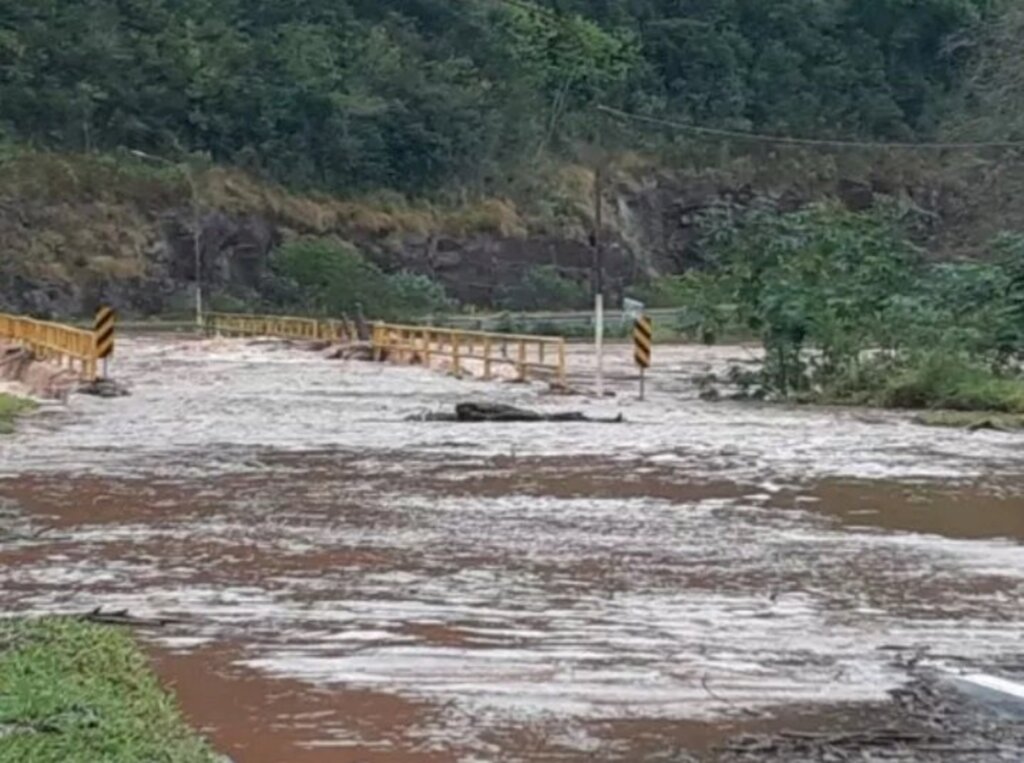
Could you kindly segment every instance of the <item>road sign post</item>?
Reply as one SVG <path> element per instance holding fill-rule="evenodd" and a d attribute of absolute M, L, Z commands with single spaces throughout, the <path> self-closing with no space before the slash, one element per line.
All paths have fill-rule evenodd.
<path fill-rule="evenodd" d="M 634 353 L 635 361 L 640 370 L 640 391 L 639 398 L 642 402 L 645 398 L 646 371 L 651 365 L 653 341 L 653 322 L 647 315 L 641 315 L 636 320 L 634 326 Z"/>

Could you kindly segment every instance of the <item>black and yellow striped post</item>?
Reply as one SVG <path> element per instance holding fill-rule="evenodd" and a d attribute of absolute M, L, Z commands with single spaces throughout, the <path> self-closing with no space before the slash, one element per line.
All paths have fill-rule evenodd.
<path fill-rule="evenodd" d="M 644 400 L 645 394 L 645 377 L 646 371 L 651 365 L 653 341 L 653 322 L 647 315 L 641 315 L 636 320 L 633 333 L 635 352 L 635 361 L 640 370 L 640 400 Z"/>
<path fill-rule="evenodd" d="M 117 314 L 112 308 L 105 306 L 98 310 L 94 324 L 94 330 L 96 358 L 103 361 L 103 377 L 107 376 L 108 359 L 113 355 L 115 346 L 115 333 Z"/>

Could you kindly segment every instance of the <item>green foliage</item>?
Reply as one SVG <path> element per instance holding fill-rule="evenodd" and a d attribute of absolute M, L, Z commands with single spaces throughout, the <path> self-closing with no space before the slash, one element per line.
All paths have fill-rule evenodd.
<path fill-rule="evenodd" d="M 1024 234 L 1002 234 L 995 243 L 997 262 L 1004 279 L 1000 285 L 1005 289 L 1004 300 L 996 300 L 999 329 L 997 335 L 1000 350 L 1007 354 L 1024 354 Z"/>
<path fill-rule="evenodd" d="M 172 699 L 163 692 L 148 667 L 146 659 L 124 633 L 65 619 L 0 621 L 0 759 L 22 763 L 136 763 L 144 761 L 171 763 L 213 763 L 214 757 L 203 742 L 185 726 Z"/>
<path fill-rule="evenodd" d="M 991 263 L 930 263 L 909 243 L 895 209 L 858 213 L 823 205 L 784 215 L 759 210 L 738 219 L 726 209 L 707 221 L 706 247 L 713 269 L 692 279 L 691 294 L 712 295 L 719 304 L 734 304 L 737 318 L 762 339 L 767 354 L 761 381 L 766 391 L 779 396 L 910 407 L 986 408 L 1017 413 L 1024 387 L 1019 370 L 1021 358 L 1021 246 L 1018 238 L 1005 237 L 995 244 L 1001 256 Z"/>
<path fill-rule="evenodd" d="M 634 287 L 629 293 L 632 297 L 642 302 L 649 308 L 660 309 L 683 308 L 692 305 L 695 296 L 692 279 L 685 275 L 670 275 L 654 278 L 645 284 Z"/>
<path fill-rule="evenodd" d="M 15 139 L 67 151 L 92 152 L 123 147 L 176 157 L 191 155 L 262 171 L 291 184 L 343 190 L 389 187 L 417 192 L 455 182 L 486 188 L 524 167 L 523 156 L 592 139 L 601 128 L 592 107 L 600 101 L 709 124 L 820 135 L 902 136 L 931 131 L 939 108 L 965 71 L 967 38 L 991 6 L 988 0 L 731 0 L 713 3 L 672 0 L 550 0 L 507 3 L 490 0 L 311 0 L 268 3 L 263 0 L 96 0 L 80 3 L 0 1 L 0 140 Z M 637 133 L 621 136 L 633 144 Z"/>
<path fill-rule="evenodd" d="M 502 288 L 498 301 L 501 308 L 513 311 L 550 310 L 569 310 L 586 308 L 590 300 L 590 292 L 586 285 L 565 277 L 556 266 L 534 266 L 525 271 L 520 281 Z"/>
<path fill-rule="evenodd" d="M 419 318 L 435 313 L 449 311 L 454 305 L 441 284 L 424 275 L 405 272 L 399 272 L 388 277 L 387 282 L 393 304 L 401 316 Z"/>
<path fill-rule="evenodd" d="M 355 315 L 360 306 L 369 318 L 407 319 L 448 310 L 452 306 L 442 286 L 424 276 L 408 273 L 386 274 L 349 244 L 335 239 L 299 240 L 288 244 L 278 252 L 275 267 L 281 275 L 293 281 L 300 288 L 299 300 L 309 309 L 322 314 L 338 316 L 342 314 Z"/>
<path fill-rule="evenodd" d="M 974 431 L 987 429 L 1007 431 L 1024 430 L 1024 415 L 1008 414 L 994 414 L 988 411 L 974 412 L 937 410 L 920 413 L 915 418 L 916 423 L 928 426 L 962 428 Z"/>
<path fill-rule="evenodd" d="M 483 326 L 479 328 L 502 333 L 563 337 L 567 339 L 593 339 L 595 331 L 592 319 L 577 321 L 559 321 L 527 314 L 502 313 L 493 326 Z M 605 325 L 605 336 L 609 339 L 623 339 L 630 335 L 632 328 L 623 323 L 610 322 Z"/>
<path fill-rule="evenodd" d="M 6 394 L 0 393 L 0 434 L 10 434 L 14 429 L 14 424 L 17 417 L 32 410 L 36 407 L 32 401 Z"/>
<path fill-rule="evenodd" d="M 878 402 L 886 406 L 905 408 L 935 408 L 962 411 L 984 410 L 1018 414 L 1024 413 L 1024 379 L 997 376 L 987 369 L 980 367 L 962 355 L 940 351 L 925 354 L 888 381 L 878 397 Z"/>
<path fill-rule="evenodd" d="M 902 342 L 902 331 L 891 321 L 910 285 L 906 279 L 916 252 L 899 236 L 891 219 L 848 212 L 838 207 L 820 206 L 783 216 L 770 212 L 755 212 L 738 223 L 727 212 L 711 220 L 708 238 L 715 274 L 704 278 L 699 291 L 717 295 L 724 302 L 735 305 L 740 322 L 761 336 L 767 353 L 766 369 L 772 388 L 782 395 L 808 388 L 812 366 L 827 374 L 842 372 L 859 361 L 859 353 L 870 338 L 890 350 Z M 816 357 L 806 357 L 804 351 L 808 345 L 820 350 Z"/>

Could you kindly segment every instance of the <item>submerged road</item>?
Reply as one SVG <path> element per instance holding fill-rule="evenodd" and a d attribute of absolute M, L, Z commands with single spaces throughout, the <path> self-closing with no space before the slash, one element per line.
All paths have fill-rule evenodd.
<path fill-rule="evenodd" d="M 145 635 L 162 674 L 178 691 L 189 718 L 238 763 L 346 761 L 671 760 L 703 755 L 740 731 L 835 724 L 858 708 L 884 708 L 890 690 L 908 681 L 907 664 L 945 670 L 988 669 L 1020 662 L 1024 598 L 1024 453 L 1020 435 L 926 429 L 897 414 L 700 402 L 690 377 L 751 358 L 743 348 L 659 348 L 646 403 L 635 401 L 627 348 L 616 349 L 611 368 L 617 397 L 602 401 L 550 395 L 542 386 L 457 380 L 423 369 L 325 360 L 312 352 L 275 342 L 189 341 L 164 337 L 123 342 L 114 371 L 134 392 L 119 401 L 77 397 L 28 420 L 16 436 L 0 439 L 0 517 L 22 540 L 0 544 L 0 604 L 6 612 L 83 612 L 98 606 L 184 621 Z M 627 418 L 626 424 L 458 424 L 407 420 L 470 399 Z"/>

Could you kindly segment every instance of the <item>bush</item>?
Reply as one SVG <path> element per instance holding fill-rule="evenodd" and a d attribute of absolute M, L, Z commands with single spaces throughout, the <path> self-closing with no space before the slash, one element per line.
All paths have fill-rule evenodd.
<path fill-rule="evenodd" d="M 692 279 L 685 276 L 672 275 L 655 278 L 641 286 L 635 287 L 631 290 L 631 296 L 644 303 L 647 307 L 655 309 L 665 309 L 690 307 L 694 304 L 693 283 Z"/>
<path fill-rule="evenodd" d="M 1024 403 L 1019 369 L 1024 341 L 1024 240 L 1003 236 L 993 262 L 928 262 L 909 240 L 900 211 L 891 208 L 855 213 L 839 207 L 818 205 L 788 215 L 759 209 L 736 219 L 727 212 L 707 217 L 704 243 L 714 269 L 660 285 L 677 297 L 694 300 L 686 311 L 698 313 L 703 328 L 721 329 L 720 305 L 736 305 L 736 318 L 762 338 L 766 353 L 762 384 L 766 393 L 803 400 L 874 402 L 909 408 L 942 407 L 1012 411 Z"/>
<path fill-rule="evenodd" d="M 401 272 L 387 277 L 393 308 L 404 317 L 418 317 L 434 313 L 450 311 L 454 306 L 442 285 L 426 276 L 407 272 Z"/>
<path fill-rule="evenodd" d="M 924 408 L 966 411 L 985 410 L 1009 413 L 1024 413 L 1024 380 L 999 376 L 988 370 L 974 365 L 962 356 L 940 351 L 923 356 L 916 364 L 906 368 L 887 383 L 878 400 L 881 404 L 892 407 L 919 409 Z"/>
<path fill-rule="evenodd" d="M 424 276 L 405 272 L 388 275 L 349 244 L 340 240 L 320 239 L 293 242 L 282 247 L 276 259 L 276 268 L 281 275 L 294 281 L 300 289 L 305 308 L 328 315 L 355 314 L 359 305 L 368 317 L 390 319 L 407 319 L 450 309 L 452 304 L 441 285 Z"/>
<path fill-rule="evenodd" d="M 526 271 L 519 282 L 502 288 L 499 293 L 498 303 L 503 309 L 516 311 L 585 309 L 590 303 L 590 291 L 586 285 L 563 276 L 556 266 L 533 266 Z"/>

